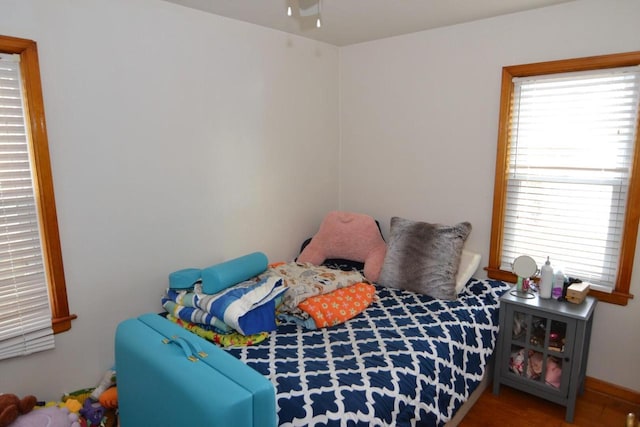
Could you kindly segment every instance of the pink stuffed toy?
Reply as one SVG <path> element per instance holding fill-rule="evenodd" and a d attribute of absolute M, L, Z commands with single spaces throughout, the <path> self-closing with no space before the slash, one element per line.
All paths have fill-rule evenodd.
<path fill-rule="evenodd" d="M 333 211 L 326 215 L 318 231 L 311 241 L 304 249 L 297 260 L 301 262 L 309 262 L 315 265 L 320 265 L 327 259 L 340 258 L 364 263 L 364 276 L 371 282 L 377 282 L 385 258 L 387 246 L 382 237 L 375 221 L 371 216 L 356 213 Z"/>
<path fill-rule="evenodd" d="M 547 359 L 547 366 L 545 378 L 546 383 L 556 388 L 560 388 L 560 385 L 562 377 L 562 368 L 560 362 L 555 358 L 550 355 Z"/>

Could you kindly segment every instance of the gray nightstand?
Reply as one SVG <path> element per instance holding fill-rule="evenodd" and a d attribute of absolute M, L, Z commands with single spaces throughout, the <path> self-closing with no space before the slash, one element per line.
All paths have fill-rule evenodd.
<path fill-rule="evenodd" d="M 493 391 L 497 396 L 501 383 L 562 405 L 566 406 L 566 422 L 573 422 L 577 394 L 583 392 L 593 315 L 597 300 L 589 296 L 582 304 L 574 304 L 567 302 L 559 302 L 553 299 L 540 299 L 537 295 L 530 299 L 514 296 L 515 292 L 509 291 L 500 298 L 500 327 L 496 352 Z"/>

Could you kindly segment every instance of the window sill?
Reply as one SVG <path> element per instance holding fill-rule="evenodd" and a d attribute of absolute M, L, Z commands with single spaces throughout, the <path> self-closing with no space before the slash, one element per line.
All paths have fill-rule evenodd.
<path fill-rule="evenodd" d="M 599 301 L 618 305 L 625 306 L 628 304 L 628 300 L 634 298 L 633 294 L 616 291 L 609 293 L 594 290 L 590 290 L 589 295 L 598 299 Z M 517 276 L 510 272 L 498 269 L 487 267 L 485 269 L 489 278 L 512 283 L 517 283 Z"/>
<path fill-rule="evenodd" d="M 626 306 L 628 304 L 628 300 L 634 297 L 632 294 L 615 291 L 611 293 L 607 293 L 599 291 L 594 290 L 590 290 L 588 295 L 595 297 L 600 301 L 618 305 Z"/>
<path fill-rule="evenodd" d="M 71 329 L 71 321 L 77 318 L 77 315 L 73 314 L 64 317 L 54 318 L 52 320 L 52 325 L 54 333 L 55 334 L 61 333 L 67 331 Z"/>

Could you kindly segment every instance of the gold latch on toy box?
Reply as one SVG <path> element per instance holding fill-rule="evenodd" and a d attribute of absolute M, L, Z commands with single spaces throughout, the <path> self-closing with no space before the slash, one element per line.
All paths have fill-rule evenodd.
<path fill-rule="evenodd" d="M 566 296 L 566 300 L 572 303 L 579 304 L 583 302 L 587 295 L 590 287 L 588 282 L 584 282 L 580 283 L 575 283 L 570 285 L 567 289 Z"/>

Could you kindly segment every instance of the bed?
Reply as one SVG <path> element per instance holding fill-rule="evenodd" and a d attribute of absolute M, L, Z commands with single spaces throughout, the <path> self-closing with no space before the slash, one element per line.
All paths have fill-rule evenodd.
<path fill-rule="evenodd" d="M 472 227 L 464 222 L 450 227 L 392 218 L 389 244 L 382 241 L 379 226 L 368 216 L 366 226 L 334 245 L 335 236 L 345 234 L 338 226 L 321 228 L 307 248 L 303 247 L 297 262 L 289 263 L 302 272 L 293 280 L 284 266 L 280 269 L 270 266 L 266 273 L 251 280 L 262 283 L 271 280 L 269 294 L 285 296 L 274 306 L 297 310 L 308 295 L 298 294 L 301 276 L 314 277 L 309 288 L 323 288 L 321 295 L 353 286 L 340 282 L 340 275 L 356 274 L 361 278 L 373 273 L 376 280 L 364 279 L 375 295 L 356 316 L 328 327 L 309 327 L 308 321 L 274 321 L 271 329 L 248 338 L 239 346 L 212 340 L 225 346 L 228 353 L 268 379 L 274 387 L 277 422 L 280 426 L 452 426 L 458 423 L 486 385 L 498 331 L 499 298 L 511 285 L 500 281 L 469 278 L 478 266 L 479 259 L 465 267 L 461 261 L 462 246 Z M 368 245 L 357 247 L 364 252 L 324 252 L 311 263 L 301 261 L 311 248 L 317 254 L 323 231 L 329 230 L 325 246 L 343 248 L 353 242 L 369 241 Z M 185 298 L 169 299 L 164 307 L 174 314 L 184 314 L 173 306 Z M 316 271 L 308 275 L 306 269 L 323 268 L 332 267 L 329 272 Z M 467 275 L 456 283 L 454 275 L 464 270 Z M 346 265 L 336 261 L 348 262 L 357 258 L 364 263 Z M 262 315 L 273 312 L 273 308 L 261 306 Z M 194 318 L 190 308 L 184 308 L 187 320 Z M 351 231 L 355 225 L 350 213 L 348 224 Z M 202 303 L 193 306 L 210 306 L 205 295 Z M 289 283 L 279 284 L 273 277 L 286 281 L 288 276 Z M 281 285 L 287 290 L 279 295 Z M 338 259 L 327 261 L 333 255 Z"/>
<path fill-rule="evenodd" d="M 495 345 L 498 328 L 498 299 L 510 286 L 500 281 L 471 279 L 454 301 L 444 301 L 413 292 L 376 286 L 378 300 L 356 317 L 336 327 L 306 331 L 301 325 L 283 324 L 259 345 L 237 348 L 228 348 L 228 352 L 270 379 L 275 387 L 279 424 L 284 426 L 340 425 L 359 426 L 379 425 L 398 426 L 418 425 L 441 426 L 449 422 L 478 386 L 486 374 Z"/>

